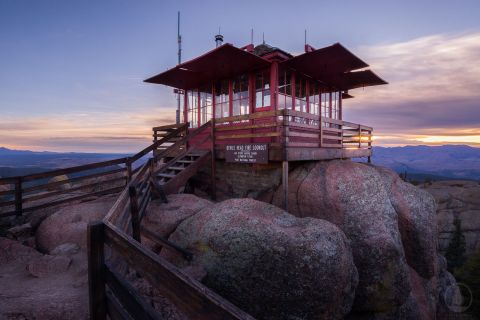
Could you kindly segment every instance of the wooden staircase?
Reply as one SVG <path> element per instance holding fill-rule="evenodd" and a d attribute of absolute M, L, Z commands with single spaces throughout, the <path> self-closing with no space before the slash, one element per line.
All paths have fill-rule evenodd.
<path fill-rule="evenodd" d="M 153 154 L 156 156 L 167 150 L 173 146 L 178 142 L 185 140 L 185 138 L 188 134 L 188 126 L 184 124 L 174 124 L 172 125 L 162 126 L 153 128 L 153 142 L 158 144 Z M 186 144 L 182 144 L 173 149 L 169 153 L 169 155 L 173 156 L 177 155 L 181 152 L 186 150 L 187 147 Z"/>
<path fill-rule="evenodd" d="M 154 139 L 162 137 L 157 141 L 158 146 L 154 153 L 154 167 L 151 174 L 151 178 L 156 186 L 162 189 L 163 194 L 182 193 L 188 180 L 197 173 L 200 168 L 208 164 L 212 159 L 210 150 L 200 149 L 195 145 L 189 145 L 190 140 L 211 126 L 211 122 L 206 123 L 194 131 L 189 133 L 180 126 L 167 126 L 154 128 Z M 212 138 L 209 134 L 203 141 L 197 143 L 198 147 L 207 140 Z"/>
<path fill-rule="evenodd" d="M 155 172 L 154 177 L 159 186 L 161 186 L 166 194 L 177 193 L 182 192 L 184 187 L 189 179 L 196 174 L 199 169 L 208 163 L 211 158 L 211 154 L 210 151 L 204 150 L 189 150 L 191 151 L 184 152 L 163 165 L 159 170 Z"/>

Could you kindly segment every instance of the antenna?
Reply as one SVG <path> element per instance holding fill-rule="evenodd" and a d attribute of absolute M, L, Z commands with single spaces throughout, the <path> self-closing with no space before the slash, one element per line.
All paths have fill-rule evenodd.
<path fill-rule="evenodd" d="M 304 40 L 304 44 L 307 45 L 307 31 L 305 28 L 305 34 L 304 38 L 306 38 Z"/>
<path fill-rule="evenodd" d="M 182 63 L 181 62 L 181 50 L 182 52 L 181 46 L 182 38 L 181 40 L 180 29 L 180 11 L 178 11 L 177 28 L 177 32 L 178 50 L 178 64 Z"/>
<path fill-rule="evenodd" d="M 262 39 L 264 45 L 265 43 L 265 41 L 264 32 L 262 32 Z"/>
<path fill-rule="evenodd" d="M 223 35 L 221 35 L 221 29 L 219 25 L 219 30 L 217 35 L 215 35 L 215 36 L 216 47 L 218 47 L 222 45 L 223 41 Z"/>
<path fill-rule="evenodd" d="M 177 32 L 178 52 L 178 64 L 182 63 L 181 62 L 181 50 L 182 52 L 181 46 L 182 38 L 181 40 L 180 29 L 180 11 L 178 11 L 177 22 Z M 177 102 L 176 119 L 176 123 L 179 124 L 180 122 L 180 113 L 181 95 L 182 91 L 181 90 L 177 90 Z"/>
<path fill-rule="evenodd" d="M 254 33 L 254 29 L 252 27 L 251 32 L 251 42 L 249 43 L 253 44 Z"/>

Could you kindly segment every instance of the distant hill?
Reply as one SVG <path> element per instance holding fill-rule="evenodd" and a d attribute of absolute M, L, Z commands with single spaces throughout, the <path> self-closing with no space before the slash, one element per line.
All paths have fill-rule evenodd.
<path fill-rule="evenodd" d="M 9 177 L 47 171 L 55 169 L 76 166 L 91 163 L 105 161 L 128 156 L 131 154 L 118 154 L 96 153 L 68 153 L 46 152 L 39 152 L 24 150 L 13 150 L 2 147 L 0 147 L 0 177 Z"/>
<path fill-rule="evenodd" d="M 442 146 L 416 146 L 394 147 L 374 147 L 372 161 L 376 164 L 390 168 L 401 174 L 406 172 L 409 179 L 420 181 L 429 180 L 448 180 L 452 179 L 475 180 L 480 180 L 480 149 L 464 145 L 446 145 Z M 39 152 L 20 150 L 11 150 L 0 146 L 0 176 L 6 177 L 33 173 L 74 166 L 129 156 L 130 154 L 82 153 Z"/>
<path fill-rule="evenodd" d="M 422 181 L 426 179 L 433 180 L 465 179 L 470 180 L 480 180 L 480 148 L 476 148 L 464 145 L 445 145 L 443 146 L 416 146 L 394 147 L 374 147 L 372 160 L 374 164 L 388 167 L 399 173 L 406 173 L 410 178 Z"/>

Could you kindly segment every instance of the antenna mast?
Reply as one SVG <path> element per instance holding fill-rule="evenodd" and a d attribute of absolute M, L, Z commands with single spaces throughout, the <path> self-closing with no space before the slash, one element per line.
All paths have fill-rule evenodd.
<path fill-rule="evenodd" d="M 178 64 L 182 63 L 181 62 L 181 50 L 182 52 L 181 46 L 182 38 L 181 40 L 180 29 L 180 11 L 178 11 L 177 22 L 177 32 L 178 52 Z M 177 102 L 176 119 L 176 123 L 179 124 L 180 122 L 180 112 L 181 98 L 182 90 L 178 89 L 177 92 Z"/>

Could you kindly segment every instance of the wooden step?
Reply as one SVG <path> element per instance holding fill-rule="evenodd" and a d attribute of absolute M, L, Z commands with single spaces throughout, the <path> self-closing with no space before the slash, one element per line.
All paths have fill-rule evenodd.
<path fill-rule="evenodd" d="M 173 167 L 168 167 L 169 170 L 174 170 L 181 171 L 185 169 L 185 167 L 181 167 L 171 166 Z"/>
<path fill-rule="evenodd" d="M 179 160 L 176 162 L 181 163 L 193 163 L 196 161 L 190 160 Z"/>
<path fill-rule="evenodd" d="M 157 175 L 157 177 L 166 178 L 172 178 L 176 176 L 177 175 L 171 174 L 161 173 Z"/>

